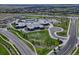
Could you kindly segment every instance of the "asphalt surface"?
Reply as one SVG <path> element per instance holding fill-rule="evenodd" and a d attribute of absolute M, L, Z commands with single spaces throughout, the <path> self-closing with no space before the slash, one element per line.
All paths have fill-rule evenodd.
<path fill-rule="evenodd" d="M 71 19 L 70 29 L 69 32 L 70 30 L 69 34 L 69 38 L 65 46 L 60 49 L 60 50 L 56 52 L 56 55 L 67 55 L 71 53 L 75 47 L 77 42 L 77 38 L 76 35 L 77 31 L 76 24 L 77 19 L 73 17 Z M 53 54 L 52 52 L 51 55 Z"/>
<path fill-rule="evenodd" d="M 77 18 L 73 17 L 69 19 L 71 20 L 70 26 L 69 33 L 69 38 L 65 46 L 63 46 L 60 50 L 56 51 L 56 55 L 67 55 L 71 53 L 75 47 L 77 42 L 77 39 L 76 34 L 77 30 L 76 26 Z M 53 54 L 52 52 L 51 55 Z"/>
<path fill-rule="evenodd" d="M 61 48 L 62 49 L 56 52 L 58 56 L 59 55 L 66 55 L 70 53 L 70 51 L 71 53 L 74 48 L 77 42 L 76 31 L 77 30 L 76 27 L 76 18 L 73 18 L 72 16 L 71 21 L 70 28 L 69 32 L 70 30 L 69 35 L 70 35 L 68 40 L 65 46 Z M 22 55 L 34 55 L 35 53 L 23 42 L 18 38 L 11 33 L 7 31 L 1 30 L 0 29 L 0 33 L 5 34 L 10 41 L 18 48 Z M 52 52 L 51 55 L 53 54 Z M 59 15 L 58 17 L 60 17 Z M 51 15 L 51 17 L 52 17 L 52 16 Z M 54 35 L 53 34 L 53 36 L 54 36 Z M 55 37 L 56 37 L 56 36 L 55 35 Z M 57 38 L 58 38 L 58 37 L 57 36 Z M 60 38 L 61 40 L 61 37 Z M 63 39 L 63 38 L 62 37 L 62 39 Z"/>
<path fill-rule="evenodd" d="M 58 39 L 58 38 L 62 40 L 63 38 L 63 40 L 67 39 L 67 37 L 59 36 L 56 34 L 54 33 L 57 32 L 62 32 L 62 29 L 58 27 L 53 27 L 49 28 L 49 29 L 51 33 L 54 38 Z"/>
<path fill-rule="evenodd" d="M 35 55 L 35 54 L 25 43 L 20 40 L 22 39 L 20 39 L 14 35 L 10 32 L 6 30 L 2 29 L 0 29 L 0 33 L 6 35 L 6 36 L 10 41 L 11 42 L 15 45 L 22 55 Z"/>

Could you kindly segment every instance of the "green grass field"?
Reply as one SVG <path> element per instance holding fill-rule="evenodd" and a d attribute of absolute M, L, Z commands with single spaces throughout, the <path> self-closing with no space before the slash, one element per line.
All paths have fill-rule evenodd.
<path fill-rule="evenodd" d="M 12 55 L 17 55 L 17 53 L 16 52 L 15 49 L 19 52 L 18 49 L 14 45 L 9 43 L 9 40 L 4 35 L 0 34 L 0 43 L 3 44 L 9 50 Z M 14 49 L 13 46 L 16 48 Z M 2 50 L 0 50 L 1 52 Z M 5 54 L 3 53 L 5 55 Z M 13 46 L 12 45 L 13 45 Z"/>
<path fill-rule="evenodd" d="M 43 54 L 47 54 L 50 50 L 54 49 L 54 47 L 59 45 L 60 44 L 62 43 L 58 40 L 54 39 L 52 39 L 49 35 L 48 30 L 37 31 L 33 32 L 25 33 L 25 32 L 12 29 L 9 29 L 10 31 L 16 35 L 18 35 L 15 33 L 17 33 L 26 40 L 30 41 L 36 48 L 38 54 L 43 55 Z M 45 52 L 45 50 L 46 50 L 46 51 Z M 42 52 L 39 52 L 40 51 Z"/>
<path fill-rule="evenodd" d="M 54 25 L 56 27 L 60 27 L 64 29 L 64 30 L 65 31 L 61 32 L 56 33 L 60 36 L 67 36 L 67 34 L 69 23 L 69 19 L 65 18 L 60 19 L 60 21 L 62 22 Z"/>
<path fill-rule="evenodd" d="M 5 40 L 10 41 L 2 34 L 0 34 L 0 36 L 4 38 Z"/>
<path fill-rule="evenodd" d="M 39 31 L 35 32 L 27 33 L 28 40 L 33 43 L 36 47 L 38 55 L 39 54 L 46 54 L 53 49 L 55 48 L 51 48 L 57 46 L 61 43 L 57 40 L 53 39 L 49 36 L 48 30 L 42 30 L 44 31 Z"/>
<path fill-rule="evenodd" d="M 79 55 L 79 47 L 77 51 L 75 54 L 75 55 Z"/>
<path fill-rule="evenodd" d="M 79 21 L 78 19 L 77 25 L 78 29 L 78 33 L 77 33 L 79 37 Z"/>
<path fill-rule="evenodd" d="M 0 45 L 0 55 L 9 55 L 9 53 L 6 49 L 1 43 Z"/>
<path fill-rule="evenodd" d="M 44 45 L 45 47 L 45 45 L 49 47 L 49 46 L 54 45 L 59 45 L 59 42 L 57 40 L 53 39 L 49 36 L 48 30 L 43 30 L 41 31 L 33 32 L 27 33 L 28 40 L 30 40 L 34 43 L 33 41 L 38 42 L 39 45 Z"/>

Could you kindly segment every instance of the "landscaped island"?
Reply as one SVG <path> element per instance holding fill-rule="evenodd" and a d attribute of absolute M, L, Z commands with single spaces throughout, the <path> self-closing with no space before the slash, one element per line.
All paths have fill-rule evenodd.
<path fill-rule="evenodd" d="M 60 36 L 68 37 L 67 36 L 67 35 L 69 24 L 70 20 L 67 18 L 63 18 L 65 17 L 59 19 L 57 19 L 61 21 L 61 23 L 55 24 L 54 25 L 55 27 L 59 27 L 63 29 L 64 31 L 56 33 Z"/>

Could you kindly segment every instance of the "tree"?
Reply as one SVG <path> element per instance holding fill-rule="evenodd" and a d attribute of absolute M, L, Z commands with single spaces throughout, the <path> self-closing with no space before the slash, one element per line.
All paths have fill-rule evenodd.
<path fill-rule="evenodd" d="M 56 49 L 53 50 L 56 51 Z"/>
<path fill-rule="evenodd" d="M 60 48 L 62 47 L 58 46 L 58 50 L 60 50 Z"/>
<path fill-rule="evenodd" d="M 56 52 L 56 49 L 54 49 L 54 54 L 58 54 Z"/>
<path fill-rule="evenodd" d="M 54 54 L 57 54 L 55 51 Z"/>

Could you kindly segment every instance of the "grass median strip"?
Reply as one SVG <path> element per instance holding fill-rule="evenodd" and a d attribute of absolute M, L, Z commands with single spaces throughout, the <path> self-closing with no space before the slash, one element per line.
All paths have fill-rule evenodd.
<path fill-rule="evenodd" d="M 75 55 L 79 55 L 79 46 L 78 49 L 75 54 Z"/>
<path fill-rule="evenodd" d="M 0 55 L 9 55 L 9 53 L 5 47 L 1 44 L 0 45 Z"/>
<path fill-rule="evenodd" d="M 77 24 L 78 30 L 78 34 L 77 32 L 79 38 L 79 18 Z"/>
<path fill-rule="evenodd" d="M 23 38 L 25 37 L 21 36 L 22 33 L 22 35 L 24 34 L 19 31 L 13 28 L 9 28 L 10 33 L 11 32 L 21 39 L 22 39 L 22 41 L 26 44 L 37 54 L 35 47 L 27 40 L 26 39 L 28 38 Z"/>
<path fill-rule="evenodd" d="M 8 39 L 3 38 L 6 36 L 2 37 L 3 35 L 0 34 L 0 43 L 2 44 L 9 50 L 12 55 L 16 55 L 20 54 L 17 50 L 17 49 L 11 42 L 7 41 Z"/>

